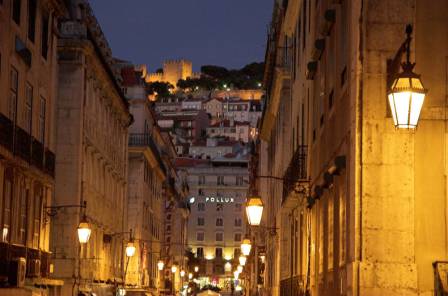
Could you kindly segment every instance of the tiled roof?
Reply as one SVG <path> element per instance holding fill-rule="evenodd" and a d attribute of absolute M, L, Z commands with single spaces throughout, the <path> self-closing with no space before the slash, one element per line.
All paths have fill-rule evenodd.
<path fill-rule="evenodd" d="M 134 86 L 139 84 L 139 81 L 136 73 L 133 67 L 126 67 L 121 69 L 122 83 L 124 87 Z"/>

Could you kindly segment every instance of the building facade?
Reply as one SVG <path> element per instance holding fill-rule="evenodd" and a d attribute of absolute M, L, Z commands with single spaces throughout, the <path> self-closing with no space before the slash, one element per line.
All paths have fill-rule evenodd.
<path fill-rule="evenodd" d="M 446 1 L 304 1 L 275 1 L 266 57 L 265 85 L 267 89 L 266 106 L 261 125 L 258 174 L 283 178 L 283 182 L 275 179 L 258 179 L 258 190 L 265 203 L 264 225 L 279 229 L 274 235 L 267 236 L 259 243 L 267 249 L 262 292 L 269 295 L 443 295 L 446 291 L 446 244 L 447 224 L 445 218 L 446 204 L 445 135 L 446 117 L 438 111 L 445 110 L 446 44 L 447 21 L 443 16 L 448 10 Z M 416 131 L 395 129 L 387 98 L 389 76 L 394 74 L 391 61 L 399 65 L 406 57 L 402 45 L 406 39 L 405 28 L 408 23 L 414 26 L 410 44 L 411 60 L 416 62 L 415 72 L 419 73 L 428 91 Z M 436 39 L 429 36 L 442 36 Z"/>
<path fill-rule="evenodd" d="M 128 128 L 131 122 L 127 101 L 118 85 L 111 67 L 112 61 L 110 50 L 98 24 L 87 1 L 71 1 L 70 17 L 59 25 L 61 29 L 58 46 L 59 80 L 55 124 L 57 128 L 56 143 L 56 150 L 59 155 L 56 160 L 56 182 L 53 206 L 72 206 L 59 212 L 52 220 L 51 250 L 53 254 L 54 268 L 53 278 L 64 280 L 62 295 L 73 295 L 73 293 L 115 293 L 118 288 L 126 285 L 126 258 L 124 252 L 125 245 L 129 242 L 129 229 L 126 223 L 127 198 Z M 84 216 L 92 227 L 89 242 L 79 245 L 76 230 Z M 86 208 L 82 209 L 75 206 L 85 204 Z"/>
<path fill-rule="evenodd" d="M 55 156 L 56 149 L 55 136 L 56 128 L 55 119 L 57 76 L 57 26 L 59 19 L 68 13 L 63 1 L 7 1 L 0 1 L 0 187 L 0 295 L 60 295 L 61 281 L 50 279 L 51 267 L 50 230 L 51 212 L 46 208 L 51 205 L 54 196 Z"/>
<path fill-rule="evenodd" d="M 246 196 L 249 182 L 248 167 L 248 159 L 242 155 L 230 157 L 220 157 L 210 160 L 187 158 L 178 158 L 176 162 L 177 167 L 188 171 L 189 201 L 191 212 L 188 224 L 188 245 L 195 258 L 191 265 L 196 265 L 200 268 L 197 277 L 201 280 L 201 285 L 210 284 L 215 284 L 226 290 L 230 289 L 230 280 L 238 263 L 241 242 L 244 237 L 246 228 L 245 224 L 243 206 Z"/>

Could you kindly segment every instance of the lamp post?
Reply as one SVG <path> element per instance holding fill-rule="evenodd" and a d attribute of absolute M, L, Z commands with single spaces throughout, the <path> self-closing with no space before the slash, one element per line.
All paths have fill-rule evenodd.
<path fill-rule="evenodd" d="M 419 75 L 413 72 L 415 64 L 410 62 L 410 45 L 412 38 L 412 26 L 407 24 L 406 31 L 407 37 L 406 39 L 398 51 L 393 61 L 388 64 L 388 100 L 395 127 L 402 129 L 415 129 L 417 126 L 421 111 L 427 91 L 424 87 Z M 402 71 L 398 73 L 398 65 L 401 61 L 403 52 L 406 52 L 406 61 L 401 63 Z"/>
<path fill-rule="evenodd" d="M 171 268 L 172 276 L 173 276 L 172 285 L 172 290 L 174 296 L 176 293 L 175 281 L 176 279 L 177 265 L 173 264 Z"/>

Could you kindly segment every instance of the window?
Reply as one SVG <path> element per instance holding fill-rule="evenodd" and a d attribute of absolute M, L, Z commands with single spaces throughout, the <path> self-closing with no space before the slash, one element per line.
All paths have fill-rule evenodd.
<path fill-rule="evenodd" d="M 42 28 L 41 33 L 41 54 L 44 59 L 47 59 L 49 45 L 48 47 L 49 23 L 49 17 L 45 15 L 43 15 L 41 19 L 41 24 Z"/>
<path fill-rule="evenodd" d="M 222 258 L 223 254 L 223 252 L 222 248 L 216 248 L 215 251 L 215 257 L 218 258 Z"/>
<path fill-rule="evenodd" d="M 216 226 L 223 226 L 223 219 L 221 218 L 217 218 L 216 221 Z"/>
<path fill-rule="evenodd" d="M 218 176 L 217 179 L 217 185 L 224 185 L 224 176 Z"/>
<path fill-rule="evenodd" d="M 198 211 L 205 211 L 205 203 L 198 203 Z"/>
<path fill-rule="evenodd" d="M 204 232 L 197 232 L 196 240 L 199 241 L 204 241 Z"/>
<path fill-rule="evenodd" d="M 243 185 L 243 177 L 241 176 L 237 176 L 236 179 L 236 185 L 241 185 L 239 186 Z"/>
<path fill-rule="evenodd" d="M 219 241 L 223 241 L 223 233 L 221 232 L 217 232 L 215 236 L 216 236 L 216 241 L 221 242 Z"/>
<path fill-rule="evenodd" d="M 13 0 L 12 3 L 12 18 L 17 25 L 20 25 L 21 7 L 21 0 Z"/>
<path fill-rule="evenodd" d="M 42 205 L 42 188 L 40 185 L 36 184 L 34 191 L 34 195 L 35 195 L 33 203 L 33 209 L 34 213 L 33 218 L 33 232 L 32 245 L 35 249 L 39 248 L 40 227 L 41 223 Z"/>
<path fill-rule="evenodd" d="M 242 219 L 240 218 L 235 218 L 234 223 L 235 226 L 237 227 L 241 227 L 242 225 Z"/>
<path fill-rule="evenodd" d="M 29 84 L 27 82 L 26 87 L 26 97 L 24 114 L 25 126 L 25 130 L 30 134 L 32 134 L 32 114 L 33 94 L 33 87 Z"/>
<path fill-rule="evenodd" d="M 240 242 L 241 240 L 241 233 L 235 233 L 234 237 L 234 241 L 236 242 Z"/>
<path fill-rule="evenodd" d="M 241 212 L 242 205 L 238 203 L 236 204 L 235 205 L 235 210 L 239 212 L 240 210 Z"/>
<path fill-rule="evenodd" d="M 203 249 L 202 247 L 198 247 L 196 252 L 196 256 L 199 258 L 203 258 L 204 255 L 202 254 L 204 254 Z"/>
<path fill-rule="evenodd" d="M 205 183 L 205 176 L 199 176 L 198 183 L 200 185 L 206 184 Z"/>
<path fill-rule="evenodd" d="M 2 228 L 2 242 L 9 242 L 11 236 L 10 232 L 11 224 L 11 207 L 13 195 L 13 174 L 11 169 L 6 169 L 3 186 L 3 208 L 1 224 Z"/>
<path fill-rule="evenodd" d="M 10 88 L 9 107 L 8 105 L 9 111 L 9 117 L 11 121 L 16 122 L 17 105 L 18 95 L 18 73 L 16 69 L 12 67 L 11 69 L 10 76 Z"/>
<path fill-rule="evenodd" d="M 197 225 L 200 226 L 204 226 L 205 224 L 205 219 L 202 217 L 198 217 L 197 221 Z"/>
<path fill-rule="evenodd" d="M 223 210 L 223 204 L 219 203 L 217 203 L 216 206 L 216 211 L 218 212 L 222 212 Z"/>
<path fill-rule="evenodd" d="M 26 240 L 27 218 L 27 205 L 29 197 L 29 189 L 26 188 L 24 183 L 23 183 L 20 190 L 19 204 L 18 209 L 19 211 L 17 233 L 17 242 L 22 245 L 26 245 Z"/>
<path fill-rule="evenodd" d="M 37 4 L 37 0 L 28 0 L 28 39 L 33 42 L 35 41 L 35 28 L 36 18 Z"/>
<path fill-rule="evenodd" d="M 38 138 L 41 143 L 44 143 L 45 141 L 45 131 L 46 111 L 46 99 L 42 97 L 40 99 L 40 107 L 39 118 L 39 122 L 38 129 L 39 127 L 38 134 Z"/>

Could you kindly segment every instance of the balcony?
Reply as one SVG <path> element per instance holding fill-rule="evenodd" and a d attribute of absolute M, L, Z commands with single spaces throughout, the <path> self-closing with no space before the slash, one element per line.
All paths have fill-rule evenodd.
<path fill-rule="evenodd" d="M 156 144 L 155 143 L 151 136 L 151 135 L 143 133 L 131 133 L 133 134 L 129 134 L 129 146 L 132 147 L 147 147 L 149 148 L 156 159 L 158 163 L 161 170 L 166 174 L 166 170 L 163 163 L 161 156 Z"/>
<path fill-rule="evenodd" d="M 307 180 L 307 145 L 303 145 L 298 147 L 293 156 L 283 177 L 284 181 L 283 182 L 283 198 L 282 202 L 284 202 L 290 192 L 294 190 L 295 186 L 298 182 L 302 182 Z"/>
<path fill-rule="evenodd" d="M 44 145 L 36 139 L 31 136 L 28 132 L 18 126 L 15 126 L 11 120 L 4 115 L 0 113 L 0 145 L 7 149 L 12 153 L 50 176 L 54 177 L 55 157 L 54 153 L 47 148 L 44 148 Z"/>
<path fill-rule="evenodd" d="M 50 274 L 51 254 L 47 252 L 32 248 L 28 248 L 24 246 L 8 244 L 9 243 L 0 243 L 0 278 L 7 278 L 10 274 L 10 263 L 18 258 L 26 258 L 27 269 L 26 277 L 48 277 Z"/>
<path fill-rule="evenodd" d="M 12 152 L 13 150 L 13 143 L 14 125 L 12 121 L 8 118 L 2 114 L 0 112 L 0 145 L 1 145 L 7 149 Z"/>
<path fill-rule="evenodd" d="M 280 286 L 280 296 L 286 296 L 305 295 L 304 287 L 303 282 L 303 277 L 299 276 L 297 276 L 290 278 L 282 280 L 281 279 Z"/>

